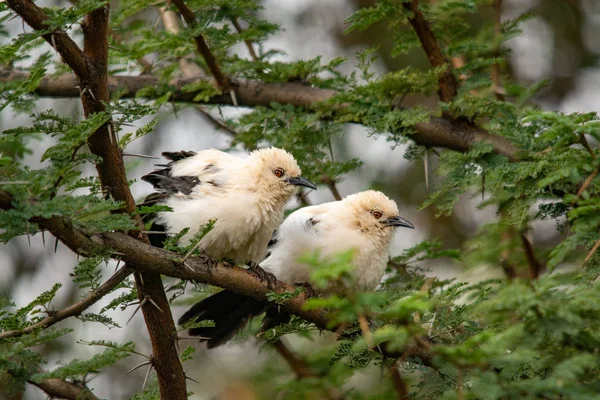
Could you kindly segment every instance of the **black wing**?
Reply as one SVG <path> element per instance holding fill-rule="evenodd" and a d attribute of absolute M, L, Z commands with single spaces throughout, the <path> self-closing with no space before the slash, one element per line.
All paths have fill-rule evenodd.
<path fill-rule="evenodd" d="M 171 174 L 171 168 L 174 163 L 186 158 L 194 156 L 197 153 L 189 151 L 182 151 L 178 152 L 163 152 L 162 155 L 170 161 L 168 164 L 157 165 L 164 168 L 156 170 L 142 177 L 143 180 L 152 184 L 159 192 L 152 193 L 146 197 L 142 205 L 150 206 L 164 202 L 170 195 L 181 193 L 187 195 L 191 193 L 193 189 L 200 181 L 197 177 L 189 176 L 183 176 L 173 177 Z M 152 245 L 158 247 L 163 247 L 164 242 L 167 238 L 166 227 L 154 221 L 150 229 L 149 240 Z M 150 214 L 144 217 L 148 220 L 154 219 L 156 215 Z"/>
<path fill-rule="evenodd" d="M 155 189 L 170 194 L 177 194 L 179 193 L 189 195 L 192 191 L 194 187 L 200 183 L 200 180 L 194 176 L 179 176 L 175 177 L 171 175 L 171 169 L 174 164 L 175 163 L 183 159 L 194 156 L 197 153 L 189 151 L 183 151 L 179 152 L 163 152 L 162 155 L 170 161 L 168 164 L 157 165 L 164 168 L 156 170 L 142 177 L 141 179 L 153 185 Z"/>

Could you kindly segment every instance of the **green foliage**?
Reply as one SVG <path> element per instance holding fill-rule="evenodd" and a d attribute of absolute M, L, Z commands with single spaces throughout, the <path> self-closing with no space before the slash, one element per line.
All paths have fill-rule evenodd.
<path fill-rule="evenodd" d="M 87 360 L 73 360 L 65 365 L 48 372 L 35 374 L 30 379 L 34 382 L 40 382 L 46 379 L 76 379 L 80 380 L 90 373 L 96 373 L 106 367 L 114 364 L 118 361 L 129 356 L 134 347 L 131 342 L 121 346 L 116 346 L 113 348 L 109 348 L 101 353 L 95 355 L 91 358 Z"/>
<path fill-rule="evenodd" d="M 172 104 L 173 81 L 181 77 L 181 57 L 208 72 L 205 58 L 196 52 L 194 37 L 202 34 L 222 71 L 233 79 L 234 87 L 249 79 L 276 85 L 284 82 L 336 91 L 333 97 L 309 108 L 275 103 L 255 108 L 224 122 L 236 132 L 230 145 L 250 150 L 269 145 L 285 148 L 296 157 L 306 177 L 323 186 L 340 181 L 363 166 L 361 158 L 341 159 L 337 147 L 351 122 L 364 125 L 371 136 L 383 137 L 392 145 L 412 143 L 403 156 L 420 169 L 427 153 L 437 177 L 421 207 L 444 219 L 455 215 L 457 204 L 466 199 L 496 216 L 458 240 L 460 247 L 452 250 L 440 240 L 427 240 L 391 259 L 384 282 L 375 292 L 356 291 L 351 251 L 327 259 L 308 253 L 302 261 L 311 266 L 314 288 L 343 294 L 310 298 L 305 307 L 326 311 L 337 340 L 316 341 L 318 327 L 298 317 L 257 336 L 268 343 L 293 334 L 313 343 L 303 358 L 315 376 L 289 380 L 280 363 L 271 359 L 254 373 L 253 386 L 263 398 L 285 395 L 286 400 L 337 396 L 342 391 L 347 399 L 385 399 L 397 397 L 388 370 L 399 369 L 412 399 L 597 399 L 600 388 L 599 372 L 600 254 L 591 254 L 600 239 L 600 154 L 595 147 L 600 138 L 600 120 L 596 113 L 560 113 L 541 109 L 531 101 L 549 82 L 543 81 L 524 86 L 503 75 L 500 82 L 492 78 L 492 68 L 506 71 L 507 41 L 520 34 L 522 23 L 534 15 L 526 14 L 502 21 L 499 33 L 491 15 L 492 0 L 445 0 L 417 2 L 446 59 L 462 58 L 464 66 L 431 68 L 411 23 L 413 1 L 381 0 L 360 8 L 347 18 L 347 32 L 356 35 L 377 33 L 377 42 L 358 52 L 353 60 L 343 57 L 288 60 L 282 50 L 268 48 L 266 40 L 281 29 L 276 23 L 262 19 L 262 2 L 255 0 L 185 0 L 197 18 L 194 26 L 186 24 L 175 34 L 147 21 L 156 6 L 175 10 L 174 3 L 143 0 L 111 2 L 108 70 L 111 75 L 153 74 L 160 84 L 139 89 L 134 100 L 124 89 L 114 90 L 104 111 L 85 116 L 69 115 L 59 107 L 43 109 L 35 91 L 44 77 L 73 72 L 54 52 L 43 49 L 44 35 L 60 28 L 77 40 L 86 14 L 109 3 L 105 0 L 81 0 L 69 5 L 46 7 L 48 31 L 20 32 L 8 38 L 8 25 L 14 14 L 0 1 L 0 68 L 27 73 L 29 77 L 0 83 L 0 112 L 29 119 L 22 126 L 3 130 L 0 136 L 0 188 L 11 194 L 13 208 L 0 212 L 0 238 L 4 244 L 21 235 L 39 234 L 38 218 L 54 218 L 90 234 L 137 229 L 130 215 L 122 214 L 123 204 L 107 196 L 98 177 L 87 172 L 102 160 L 90 153 L 86 143 L 99 128 L 108 127 L 124 153 L 132 142 L 154 132 L 162 117 L 195 104 Z M 21 393 L 27 382 L 57 377 L 80 383 L 90 374 L 103 373 L 120 360 L 136 352 L 133 345 L 94 340 L 88 343 L 105 349 L 87 360 L 68 360 L 50 371 L 40 372 L 56 350 L 73 340 L 71 330 L 50 327 L 25 334 L 22 330 L 52 315 L 61 283 L 48 282 L 49 289 L 24 306 L 0 296 L 0 331 L 12 333 L 0 341 L 0 394 Z M 100 302 L 100 312 L 86 311 L 76 317 L 83 323 L 95 322 L 119 329 L 112 312 L 129 311 L 140 303 L 133 278 L 127 278 Z M 414 126 L 450 116 L 455 119 L 452 133 L 465 142 L 474 141 L 467 152 L 433 149 L 410 142 L 420 137 Z M 87 296 L 102 284 L 111 254 L 88 254 L 73 266 L 69 276 L 80 296 Z M 432 265 L 476 267 L 503 277 L 474 282 L 433 279 L 424 271 Z M 166 294 L 174 306 L 204 298 L 215 289 L 195 284 L 197 295 L 179 299 L 190 288 L 187 281 L 164 279 Z M 448 103 L 420 105 L 421 98 L 435 98 L 440 78 L 450 71 L 459 80 L 458 94 Z M 188 81 L 182 91 L 195 94 L 194 103 L 229 96 L 208 80 Z M 188 228 L 167 239 L 165 248 L 186 255 L 215 226 L 212 220 L 186 244 L 180 243 Z M 531 242 L 530 231 L 541 221 L 552 221 L 560 234 L 551 245 Z M 133 399 L 156 399 L 161 397 L 154 371 L 142 389 L 132 384 Z M 498 154 L 482 130 L 509 141 L 518 151 L 509 155 Z M 173 211 L 164 205 L 140 205 L 135 212 L 150 227 L 154 213 Z M 373 66 L 379 57 L 394 58 L 401 67 L 380 74 Z M 377 386 L 358 388 L 351 379 L 359 373 L 377 375 Z M 287 293 L 269 293 L 268 300 L 276 307 L 301 294 L 302 289 Z M 474 140 L 462 132 L 461 124 L 482 128 Z M 182 362 L 197 357 L 192 346 L 179 353 Z M 254 319 L 246 330 L 248 336 L 259 332 L 260 321 Z M 211 321 L 189 323 L 180 329 L 213 326 Z M 250 43 L 257 57 L 236 51 Z M 33 155 L 42 164 L 35 168 L 28 164 Z M 43 155 L 33 151 L 44 145 Z"/>

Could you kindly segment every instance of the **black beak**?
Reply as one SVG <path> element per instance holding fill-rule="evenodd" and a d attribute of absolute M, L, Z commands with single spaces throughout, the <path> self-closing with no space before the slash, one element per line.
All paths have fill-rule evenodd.
<path fill-rule="evenodd" d="M 301 186 L 307 187 L 314 190 L 317 190 L 317 188 L 313 183 L 306 179 L 300 176 L 296 177 L 291 177 L 287 179 L 287 182 L 292 185 Z"/>
<path fill-rule="evenodd" d="M 392 217 L 384 221 L 382 221 L 386 226 L 399 227 L 404 227 L 412 229 L 414 229 L 414 225 L 405 219 L 401 217 L 397 216 L 398 217 Z"/>

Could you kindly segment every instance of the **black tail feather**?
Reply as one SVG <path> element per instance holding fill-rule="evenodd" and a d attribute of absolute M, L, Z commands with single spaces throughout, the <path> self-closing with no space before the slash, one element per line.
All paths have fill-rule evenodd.
<path fill-rule="evenodd" d="M 224 290 L 197 303 L 193 306 L 179 319 L 178 324 L 182 325 L 194 319 L 198 322 L 208 320 L 214 321 L 215 327 L 192 328 L 187 331 L 192 336 L 200 336 L 202 341 L 207 341 L 208 348 L 213 348 L 225 343 L 230 339 L 248 323 L 251 318 L 264 312 L 268 304 L 259 301 L 227 290 Z"/>

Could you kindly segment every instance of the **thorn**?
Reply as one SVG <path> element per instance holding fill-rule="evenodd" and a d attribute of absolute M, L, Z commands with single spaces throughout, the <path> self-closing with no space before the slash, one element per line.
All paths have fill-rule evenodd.
<path fill-rule="evenodd" d="M 431 337 L 431 334 L 433 327 L 437 314 L 437 312 L 435 312 L 431 321 L 430 326 L 428 332 L 428 337 Z"/>
<path fill-rule="evenodd" d="M 186 264 L 188 263 L 184 261 L 183 263 L 182 263 L 184 267 L 185 267 L 191 271 L 195 271 L 194 270 L 189 264 Z"/>
<path fill-rule="evenodd" d="M 31 247 L 31 242 L 29 230 L 29 223 L 27 220 L 26 225 L 26 231 L 28 243 L 28 246 Z"/>
<path fill-rule="evenodd" d="M 117 260 L 117 263 L 115 268 L 115 272 L 117 271 L 120 265 L 121 261 L 122 260 Z"/>
<path fill-rule="evenodd" d="M 41 233 L 43 244 L 44 248 L 46 244 L 45 241 L 45 230 L 42 230 Z"/>
<path fill-rule="evenodd" d="M 149 367 L 143 382 L 142 388 L 142 392 L 144 389 L 146 384 L 150 373 L 153 367 L 153 366 L 152 362 Z"/>
<path fill-rule="evenodd" d="M 152 363 L 152 361 L 144 361 L 144 362 L 132 368 L 124 374 L 127 375 L 144 366 Z"/>
<path fill-rule="evenodd" d="M 90 94 L 93 99 L 96 100 L 95 96 L 92 90 L 90 88 L 89 90 Z"/>
<path fill-rule="evenodd" d="M 57 238 L 55 238 L 54 254 L 55 253 L 57 252 L 58 242 L 59 244 L 59 239 Z"/>
<path fill-rule="evenodd" d="M 187 380 L 190 380 L 198 384 L 200 383 L 196 380 L 186 375 L 184 375 Z"/>
<path fill-rule="evenodd" d="M 429 173 L 428 158 L 429 150 L 430 149 L 426 148 L 424 154 L 424 159 L 423 157 L 424 165 L 424 170 L 425 178 L 426 190 L 429 191 Z"/>
<path fill-rule="evenodd" d="M 113 134 L 112 128 L 110 124 L 108 124 L 107 127 L 108 132 L 111 145 L 114 145 Z"/>
<path fill-rule="evenodd" d="M 123 156 L 128 156 L 144 158 L 151 159 L 159 159 L 159 157 L 156 157 L 147 155 L 131 153 L 122 153 Z"/>
<path fill-rule="evenodd" d="M 127 320 L 126 325 L 130 322 L 135 315 L 141 308 L 145 303 L 147 299 L 143 299 L 145 300 L 141 301 L 137 308 L 134 311 L 130 318 Z"/>
<path fill-rule="evenodd" d="M 238 105 L 237 99 L 236 95 L 235 90 L 232 89 L 230 92 L 230 94 L 232 101 L 233 105 L 237 107 Z"/>
<path fill-rule="evenodd" d="M 151 298 L 148 296 L 147 295 L 147 300 L 153 305 L 162 313 L 163 313 L 163 312 L 156 302 Z"/>
<path fill-rule="evenodd" d="M 81 97 L 87 92 L 88 88 L 87 87 L 83 89 L 83 90 L 82 92 L 80 87 L 80 97 Z"/>
<path fill-rule="evenodd" d="M 203 241 L 200 241 L 194 245 L 193 248 L 186 253 L 182 261 L 184 264 L 187 259 L 200 245 L 200 243 Z"/>
<path fill-rule="evenodd" d="M 50 36 L 52 44 L 52 47 L 55 49 L 57 49 L 57 46 L 56 46 L 54 34 L 51 34 Z"/>

